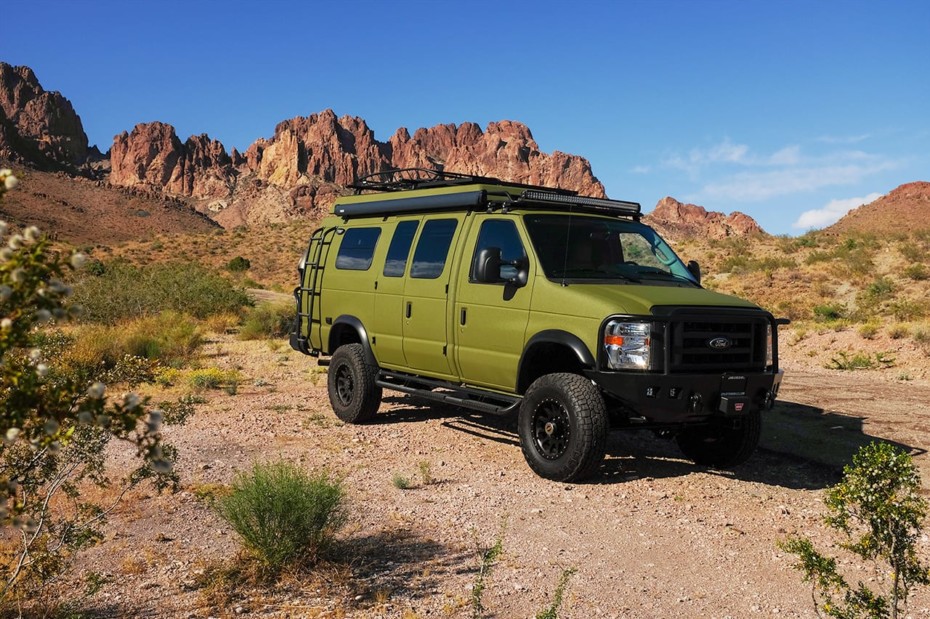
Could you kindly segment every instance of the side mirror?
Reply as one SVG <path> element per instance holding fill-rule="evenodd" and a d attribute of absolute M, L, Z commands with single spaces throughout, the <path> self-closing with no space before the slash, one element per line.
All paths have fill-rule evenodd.
<path fill-rule="evenodd" d="M 693 275 L 699 285 L 701 282 L 701 269 L 699 263 L 696 261 L 692 260 L 687 263 L 687 270 Z"/>
<path fill-rule="evenodd" d="M 476 281 L 483 283 L 499 283 L 501 280 L 501 249 L 497 247 L 489 247 L 480 250 L 477 259 L 474 276 Z"/>

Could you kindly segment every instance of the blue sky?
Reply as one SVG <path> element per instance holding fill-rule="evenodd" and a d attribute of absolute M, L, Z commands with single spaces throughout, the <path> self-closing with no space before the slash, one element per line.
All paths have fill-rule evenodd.
<path fill-rule="evenodd" d="M 327 109 L 364 118 L 382 141 L 398 128 L 511 119 L 528 124 L 541 148 L 586 156 L 611 197 L 640 201 L 648 212 L 665 195 L 723 212 L 741 211 L 755 217 L 769 233 L 794 234 L 831 224 L 847 209 L 877 197 L 903 183 L 930 178 L 930 2 L 656 0 L 637 2 L 504 2 L 349 2 L 65 1 L 31 0 L 5 12 L 0 61 L 31 66 L 46 89 L 60 91 L 74 103 L 91 142 L 106 151 L 114 135 L 141 122 L 160 120 L 173 124 L 182 138 L 204 132 L 241 151 L 258 137 L 270 137 L 278 121 Z"/>

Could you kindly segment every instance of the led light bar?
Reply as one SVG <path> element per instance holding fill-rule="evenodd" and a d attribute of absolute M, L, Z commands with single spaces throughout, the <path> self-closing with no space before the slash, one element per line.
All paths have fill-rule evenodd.
<path fill-rule="evenodd" d="M 563 204 L 596 209 L 638 217 L 641 212 L 641 205 L 635 202 L 568 195 L 536 190 L 526 190 L 521 195 L 518 201 L 526 201 Z"/>

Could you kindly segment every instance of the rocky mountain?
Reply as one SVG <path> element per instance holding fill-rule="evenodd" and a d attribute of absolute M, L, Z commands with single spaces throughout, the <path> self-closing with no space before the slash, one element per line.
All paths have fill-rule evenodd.
<path fill-rule="evenodd" d="M 645 222 L 657 229 L 662 235 L 672 239 L 678 239 L 701 236 L 712 238 L 722 238 L 734 236 L 747 236 L 765 233 L 752 217 L 739 212 L 728 215 L 718 212 L 709 212 L 703 207 L 692 204 L 684 204 L 671 197 L 665 197 L 658 202 L 654 210 L 642 218 Z"/>
<path fill-rule="evenodd" d="M 868 204 L 859 207 L 849 212 L 835 224 L 824 230 L 832 234 L 842 234 L 852 232 L 893 233 L 930 229 L 930 182 L 913 182 L 899 186 L 887 194 Z"/>
<path fill-rule="evenodd" d="M 142 123 L 116 136 L 106 160 L 95 166 L 94 184 L 75 187 L 76 195 L 99 194 L 113 188 L 113 196 L 98 195 L 97 200 L 112 207 L 128 196 L 137 201 L 146 197 L 155 200 L 134 210 L 151 214 L 165 208 L 198 211 L 225 227 L 320 217 L 360 176 L 389 169 L 417 167 L 439 169 L 569 189 L 588 196 L 605 197 L 605 191 L 585 158 L 556 151 L 542 153 L 527 126 L 515 121 L 492 122 L 483 130 L 476 123 L 443 124 L 410 132 L 401 127 L 386 141 L 379 141 L 363 119 L 327 111 L 279 122 L 272 137 L 258 139 L 241 154 L 204 134 L 181 140 L 172 126 L 161 122 Z M 76 182 L 91 174 L 88 160 L 100 155 L 95 146 L 90 148 L 80 119 L 69 101 L 57 92 L 45 92 L 31 69 L 0 63 L 0 159 L 28 164 L 39 170 L 67 171 Z M 727 216 L 665 197 L 645 219 L 671 238 L 697 235 L 719 237 L 760 233 L 761 229 L 749 216 L 738 213 Z M 68 204 L 66 178 L 35 174 L 32 183 L 31 196 L 55 195 L 57 203 Z M 45 213 L 39 201 L 24 197 L 20 202 L 37 204 L 33 208 Z M 42 183 L 54 185 L 54 190 L 43 190 Z M 52 207 L 42 221 L 56 213 Z"/>
<path fill-rule="evenodd" d="M 492 176 L 516 182 L 544 184 L 575 190 L 585 195 L 604 196 L 604 188 L 594 176 L 587 159 L 555 151 L 551 155 L 541 152 L 528 127 L 512 120 L 489 124 L 484 132 L 475 123 L 448 124 L 418 129 L 412 135 L 402 127 L 386 142 L 378 141 L 363 119 L 350 116 L 337 117 L 331 109 L 305 117 L 299 117 L 278 123 L 272 138 L 256 140 L 242 155 L 234 151 L 228 155 L 223 145 L 203 135 L 192 137 L 182 143 L 171 126 L 159 123 L 138 124 L 131 132 L 116 136 L 111 152 L 111 184 L 162 192 L 194 199 L 201 209 L 226 226 L 273 221 L 312 216 L 326 210 L 345 187 L 364 175 L 392 168 L 424 167 L 434 169 L 440 166 L 461 173 Z"/>
<path fill-rule="evenodd" d="M 0 159 L 30 163 L 43 169 L 57 169 L 73 170 L 86 161 L 89 153 L 88 142 L 83 126 L 70 101 L 57 92 L 44 91 L 31 68 L 23 66 L 15 67 L 0 61 Z"/>

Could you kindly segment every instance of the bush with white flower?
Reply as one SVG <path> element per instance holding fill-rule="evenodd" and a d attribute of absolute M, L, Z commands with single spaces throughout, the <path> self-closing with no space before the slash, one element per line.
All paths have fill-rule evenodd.
<path fill-rule="evenodd" d="M 33 226 L 15 234 L 5 222 L 0 222 L 0 429 L 0 525 L 6 541 L 16 541 L 11 552 L 0 553 L 0 610 L 12 600 L 28 600 L 66 567 L 68 556 L 101 538 L 100 526 L 121 495 L 142 479 L 151 478 L 161 488 L 177 483 L 171 468 L 174 452 L 161 441 L 160 429 L 164 415 L 134 393 L 111 397 L 103 383 L 89 381 L 56 366 L 54 351 L 43 347 L 43 325 L 67 321 L 80 311 L 68 302 L 72 289 L 65 283 L 66 274 L 82 266 L 87 258 L 79 252 L 65 257 L 51 248 L 48 240 Z M 95 505 L 81 496 L 86 485 L 111 486 L 105 467 L 105 448 L 114 439 L 130 444 L 139 457 L 139 466 L 114 491 L 111 505 Z M 0 171 L 0 195 L 16 186 L 16 178 L 7 168 Z"/>
<path fill-rule="evenodd" d="M 866 562 L 866 580 L 853 584 L 840 572 L 838 559 L 820 553 L 808 537 L 794 537 L 778 544 L 782 549 L 797 556 L 796 568 L 803 572 L 804 580 L 811 583 L 816 613 L 839 619 L 865 619 L 896 618 L 904 615 L 909 594 L 915 586 L 930 584 L 930 571 L 917 554 L 928 504 L 921 494 L 920 476 L 908 453 L 887 443 L 874 442 L 861 448 L 850 465 L 845 467 L 842 482 L 827 490 L 824 501 L 829 513 L 824 520 L 828 527 L 840 533 L 839 547 Z"/>

